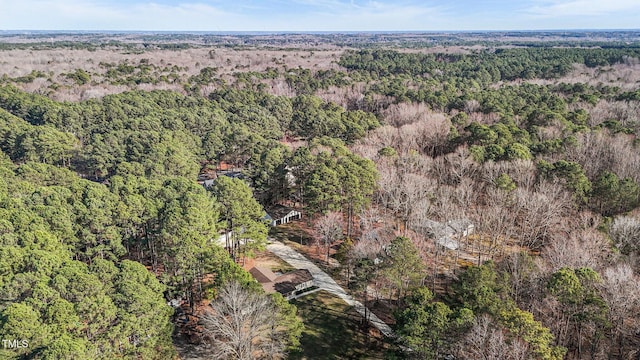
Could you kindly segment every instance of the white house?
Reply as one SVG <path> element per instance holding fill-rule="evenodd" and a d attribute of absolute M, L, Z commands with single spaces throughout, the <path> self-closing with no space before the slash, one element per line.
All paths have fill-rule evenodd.
<path fill-rule="evenodd" d="M 265 219 L 270 221 L 271 226 L 276 226 L 285 224 L 295 220 L 301 220 L 301 212 L 298 211 L 292 208 L 281 205 L 276 205 L 276 206 L 266 209 Z"/>

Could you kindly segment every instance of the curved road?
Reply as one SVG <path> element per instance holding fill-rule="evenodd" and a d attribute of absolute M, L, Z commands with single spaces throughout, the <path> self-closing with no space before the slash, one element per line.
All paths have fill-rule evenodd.
<path fill-rule="evenodd" d="M 363 304 L 357 301 L 340 286 L 327 274 L 305 257 L 291 248 L 273 239 L 269 239 L 272 243 L 267 245 L 267 249 L 297 269 L 307 269 L 313 275 L 316 286 L 333 294 L 339 297 L 349 305 L 354 307 L 364 318 L 365 310 L 369 317 L 369 321 L 386 336 L 392 338 L 396 338 L 393 330 L 373 313 L 369 310 L 365 308 Z"/>

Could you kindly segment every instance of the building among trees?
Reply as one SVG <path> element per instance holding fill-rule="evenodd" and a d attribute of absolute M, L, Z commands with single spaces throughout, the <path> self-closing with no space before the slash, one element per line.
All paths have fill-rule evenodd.
<path fill-rule="evenodd" d="M 301 212 L 289 207 L 282 205 L 276 205 L 267 209 L 265 219 L 269 221 L 272 226 L 276 226 L 285 224 L 290 222 L 294 220 L 301 220 Z"/>
<path fill-rule="evenodd" d="M 266 293 L 272 293 L 277 292 L 279 293 L 288 300 L 292 299 L 296 294 L 296 293 L 314 286 L 314 280 L 312 274 L 306 269 L 299 269 L 282 274 L 278 276 L 274 272 L 267 268 L 261 267 L 254 267 L 248 271 L 261 284 Z"/>
<path fill-rule="evenodd" d="M 427 219 L 425 219 L 420 225 L 420 227 L 427 229 L 429 234 L 434 238 L 439 245 L 451 250 L 457 250 L 459 246 L 459 240 L 473 233 L 475 226 L 469 219 L 462 219 L 450 220 L 446 222 L 439 222 Z"/>

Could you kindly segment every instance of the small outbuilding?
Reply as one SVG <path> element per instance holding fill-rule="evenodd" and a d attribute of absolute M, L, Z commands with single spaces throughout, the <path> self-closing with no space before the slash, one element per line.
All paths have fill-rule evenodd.
<path fill-rule="evenodd" d="M 285 224 L 295 220 L 301 220 L 301 212 L 289 207 L 282 205 L 276 205 L 267 209 L 265 219 L 269 221 L 271 226 L 276 226 Z"/>

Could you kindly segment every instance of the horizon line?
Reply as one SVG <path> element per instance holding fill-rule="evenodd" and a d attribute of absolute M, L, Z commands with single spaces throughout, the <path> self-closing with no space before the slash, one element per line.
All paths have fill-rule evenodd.
<path fill-rule="evenodd" d="M 140 34 L 157 33 L 170 34 L 174 33 L 185 34 L 253 34 L 359 34 L 364 33 L 387 34 L 443 34 L 454 33 L 458 34 L 471 33 L 498 33 L 503 32 L 526 33 L 553 32 L 640 32 L 640 28 L 576 28 L 556 29 L 550 28 L 548 29 L 495 29 L 489 30 L 485 29 L 467 30 L 230 30 L 226 31 L 222 30 L 111 30 L 105 29 L 101 30 L 53 29 L 12 29 L 0 30 L 0 33 L 9 33 L 17 35 L 23 35 L 31 33 L 80 33 L 87 34 L 100 33 L 100 34 L 107 33 Z"/>

